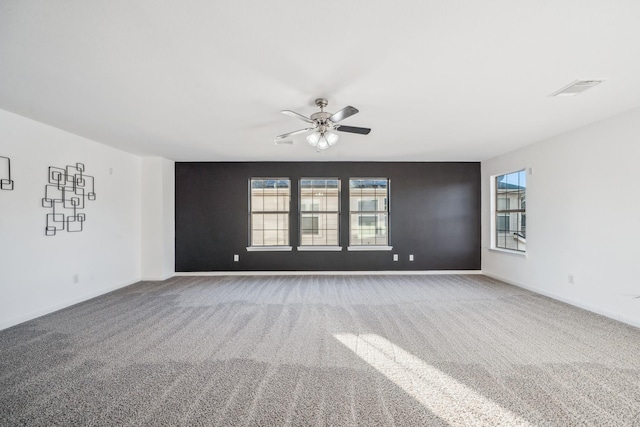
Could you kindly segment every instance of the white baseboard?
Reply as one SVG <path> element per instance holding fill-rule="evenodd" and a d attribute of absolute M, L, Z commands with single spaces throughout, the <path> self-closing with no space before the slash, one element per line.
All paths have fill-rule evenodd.
<path fill-rule="evenodd" d="M 415 270 L 409 271 L 403 270 L 401 271 L 227 271 L 193 272 L 176 272 L 174 276 L 248 276 L 301 275 L 448 275 L 478 275 L 483 273 L 479 270 Z"/>
<path fill-rule="evenodd" d="M 633 318 L 599 307 L 570 298 L 547 291 L 528 286 L 493 274 L 483 273 L 486 276 L 509 284 L 518 287 L 531 291 L 582 309 L 628 324 L 632 326 L 640 328 L 640 320 Z"/>
<path fill-rule="evenodd" d="M 173 273 L 171 273 L 164 276 L 156 277 L 148 276 L 150 277 L 143 277 L 139 280 L 142 281 L 162 281 L 167 280 L 175 276 L 177 274 Z"/>
<path fill-rule="evenodd" d="M 137 280 L 130 281 L 114 286 L 112 286 L 95 291 L 70 300 L 27 313 L 18 317 L 0 322 L 0 330 L 2 330 L 16 325 L 54 312 L 99 296 L 127 286 L 131 285 L 140 281 L 138 278 Z"/>

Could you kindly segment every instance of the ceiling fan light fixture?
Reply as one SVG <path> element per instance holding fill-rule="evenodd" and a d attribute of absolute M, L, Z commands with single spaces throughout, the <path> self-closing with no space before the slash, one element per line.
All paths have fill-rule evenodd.
<path fill-rule="evenodd" d="M 319 132 L 317 131 L 312 133 L 306 137 L 308 143 L 319 151 L 320 150 L 324 150 L 336 144 L 338 140 L 338 135 L 332 132 Z"/>
<path fill-rule="evenodd" d="M 322 136 L 319 141 L 316 148 L 319 150 L 324 150 L 328 148 L 330 146 L 328 142 L 324 136 Z"/>
<path fill-rule="evenodd" d="M 324 135 L 324 137 L 329 145 L 330 146 L 332 146 L 337 143 L 338 139 L 338 135 L 332 132 L 325 132 Z"/>
<path fill-rule="evenodd" d="M 311 146 L 316 147 L 321 138 L 321 134 L 317 132 L 314 132 L 312 133 L 306 137 L 307 141 Z"/>

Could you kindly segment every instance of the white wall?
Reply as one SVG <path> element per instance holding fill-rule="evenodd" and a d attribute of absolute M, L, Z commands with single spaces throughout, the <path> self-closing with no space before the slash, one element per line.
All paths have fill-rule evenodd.
<path fill-rule="evenodd" d="M 175 274 L 175 214 L 174 203 L 175 183 L 174 162 L 163 158 L 142 158 L 142 194 L 141 217 L 142 239 L 142 257 L 141 261 L 142 279 L 147 280 L 165 280 Z"/>
<path fill-rule="evenodd" d="M 137 281 L 141 278 L 141 234 L 140 217 L 141 171 L 140 158 L 95 142 L 5 111 L 0 110 L 0 156 L 10 157 L 15 187 L 13 191 L 0 191 L 0 329 L 4 328 Z M 46 213 L 50 211 L 41 205 L 50 166 L 62 167 L 84 162 L 87 175 L 95 176 L 96 200 L 86 203 L 84 231 L 77 233 L 59 232 L 56 236 L 46 237 L 44 232 Z M 73 283 L 74 275 L 78 275 L 79 283 Z"/>
<path fill-rule="evenodd" d="M 640 327 L 640 298 L 633 298 L 640 296 L 640 250 L 637 243 L 640 237 L 640 186 L 637 174 L 640 161 L 640 109 L 517 150 L 482 163 L 482 232 L 483 236 L 482 269 L 484 273 L 506 281 Z M 490 250 L 490 176 L 519 170 L 524 168 L 533 168 L 533 175 L 527 175 L 527 255 L 523 257 Z M 575 277 L 572 285 L 567 278 L 570 274 Z"/>

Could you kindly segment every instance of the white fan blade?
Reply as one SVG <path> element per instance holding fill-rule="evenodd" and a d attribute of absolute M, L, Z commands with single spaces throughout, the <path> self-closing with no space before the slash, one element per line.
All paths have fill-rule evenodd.
<path fill-rule="evenodd" d="M 288 110 L 282 110 L 281 113 L 292 117 L 297 118 L 304 121 L 308 123 L 313 123 L 315 122 L 311 119 L 295 112 Z"/>
<path fill-rule="evenodd" d="M 287 137 L 303 133 L 314 130 L 314 128 L 305 128 L 307 129 L 303 129 L 291 132 L 277 136 L 276 135 L 276 139 L 280 139 L 287 138 Z"/>

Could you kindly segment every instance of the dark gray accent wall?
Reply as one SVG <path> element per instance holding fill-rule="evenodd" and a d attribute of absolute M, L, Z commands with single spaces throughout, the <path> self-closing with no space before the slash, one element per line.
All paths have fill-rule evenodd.
<path fill-rule="evenodd" d="M 481 269 L 480 208 L 480 162 L 449 162 L 443 163 L 407 162 L 179 162 L 175 164 L 176 242 L 176 272 L 209 271 L 306 271 L 441 270 L 477 270 Z M 295 249 L 298 244 L 298 180 L 305 177 L 322 177 L 339 178 L 342 182 L 341 242 L 344 249 L 339 252 L 300 252 Z M 293 250 L 289 252 L 250 252 L 245 249 L 249 245 L 248 182 L 251 177 L 286 177 L 291 179 L 292 194 L 290 242 Z M 347 251 L 349 233 L 348 200 L 348 179 L 357 177 L 386 177 L 390 179 L 390 219 L 389 234 L 392 251 Z M 399 254 L 399 261 L 393 262 L 392 254 Z M 239 254 L 239 262 L 233 261 L 233 254 Z M 409 261 L 409 254 L 414 254 L 414 262 Z"/>

